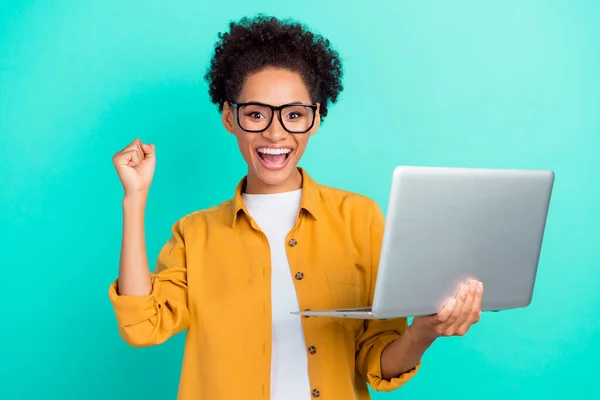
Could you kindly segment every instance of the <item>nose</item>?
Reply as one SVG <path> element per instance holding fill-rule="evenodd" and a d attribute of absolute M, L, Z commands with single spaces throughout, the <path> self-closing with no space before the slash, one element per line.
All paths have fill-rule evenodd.
<path fill-rule="evenodd" d="M 264 138 L 276 143 L 288 137 L 288 133 L 282 125 L 276 113 L 273 116 L 272 121 L 270 125 L 266 130 L 261 133 Z"/>

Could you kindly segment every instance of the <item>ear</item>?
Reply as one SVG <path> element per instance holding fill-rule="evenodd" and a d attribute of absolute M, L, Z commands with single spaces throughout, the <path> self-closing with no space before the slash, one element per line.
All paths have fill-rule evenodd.
<path fill-rule="evenodd" d="M 317 108 L 315 117 L 315 121 L 312 128 L 311 127 L 310 134 L 311 136 L 315 134 L 318 130 L 320 126 L 321 122 L 320 107 L 320 103 L 317 103 Z"/>
<path fill-rule="evenodd" d="M 235 130 L 235 110 L 227 100 L 223 105 L 222 119 L 222 123 L 225 128 L 229 133 L 234 134 Z"/>

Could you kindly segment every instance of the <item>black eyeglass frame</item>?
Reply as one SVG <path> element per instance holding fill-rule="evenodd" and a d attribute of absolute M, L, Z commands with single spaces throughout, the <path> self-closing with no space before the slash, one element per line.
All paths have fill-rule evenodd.
<path fill-rule="evenodd" d="M 291 103 L 278 106 L 274 106 L 258 102 L 252 102 L 240 103 L 228 102 L 232 107 L 236 109 L 236 117 L 238 125 L 244 131 L 252 133 L 260 133 L 266 131 L 270 126 L 272 124 L 274 115 L 278 113 L 278 119 L 281 125 L 288 133 L 295 134 L 305 134 L 313 128 L 316 118 L 316 113 L 318 108 L 317 104 L 313 104 Z M 261 106 L 270 108 L 272 112 L 269 122 L 264 129 L 258 130 L 249 130 L 244 128 L 240 122 L 239 109 L 241 107 L 248 106 L 251 105 Z M 310 126 L 305 131 L 290 131 L 282 121 L 281 110 L 287 107 L 293 107 L 295 106 L 301 106 L 311 108 L 313 111 L 313 117 Z"/>

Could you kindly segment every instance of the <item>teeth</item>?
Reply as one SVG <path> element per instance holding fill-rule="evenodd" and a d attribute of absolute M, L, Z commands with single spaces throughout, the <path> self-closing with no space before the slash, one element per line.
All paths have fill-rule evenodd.
<path fill-rule="evenodd" d="M 257 152 L 264 154 L 273 154 L 271 155 L 285 154 L 290 153 L 292 150 L 288 148 L 276 148 L 278 149 L 270 148 L 260 148 L 256 150 L 259 151 Z"/>

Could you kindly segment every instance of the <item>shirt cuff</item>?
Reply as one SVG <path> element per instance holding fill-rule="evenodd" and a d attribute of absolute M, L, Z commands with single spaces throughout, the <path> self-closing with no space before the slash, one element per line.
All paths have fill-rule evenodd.
<path fill-rule="evenodd" d="M 152 277 L 152 292 L 147 295 L 138 296 L 120 295 L 117 292 L 117 279 L 110 285 L 108 293 L 109 297 L 115 311 L 116 317 L 118 322 L 121 327 L 127 327 L 147 320 L 157 314 L 158 309 L 166 302 L 162 292 L 159 279 L 154 274 Z"/>
<path fill-rule="evenodd" d="M 372 389 L 376 391 L 387 392 L 397 389 L 409 381 L 418 371 L 421 365 L 421 361 L 412 369 L 390 380 L 386 380 L 382 378 L 381 363 L 381 356 L 385 348 L 396 339 L 400 336 L 390 333 L 388 334 L 381 335 L 373 345 L 368 365 L 367 380 Z"/>

